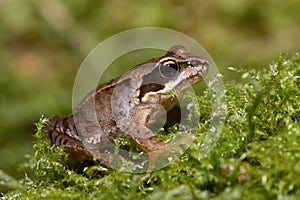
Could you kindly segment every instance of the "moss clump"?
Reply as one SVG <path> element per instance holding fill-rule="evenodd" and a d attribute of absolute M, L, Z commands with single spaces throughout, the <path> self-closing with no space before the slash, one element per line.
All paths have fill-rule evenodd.
<path fill-rule="evenodd" d="M 197 134 L 196 139 L 190 149 L 178 160 L 164 169 L 152 173 L 147 180 L 143 179 L 144 174 L 129 174 L 97 166 L 85 166 L 80 173 L 67 164 L 67 155 L 59 148 L 52 148 L 42 132 L 42 128 L 46 121 L 42 118 L 37 125 L 36 142 L 34 146 L 35 153 L 25 165 L 30 175 L 26 176 L 20 183 L 21 187 L 14 188 L 11 192 L 4 195 L 3 199 L 94 199 L 200 199 L 204 198 L 227 199 L 296 199 L 300 194 L 300 122 L 300 55 L 296 54 L 291 60 L 282 55 L 273 64 L 261 71 L 252 70 L 232 69 L 241 75 L 245 83 L 226 83 L 227 115 L 222 134 L 214 148 L 201 160 L 197 159 L 203 135 Z M 210 118 L 210 95 L 207 91 L 198 98 L 201 110 L 201 119 L 198 132 L 203 134 L 207 131 Z"/>

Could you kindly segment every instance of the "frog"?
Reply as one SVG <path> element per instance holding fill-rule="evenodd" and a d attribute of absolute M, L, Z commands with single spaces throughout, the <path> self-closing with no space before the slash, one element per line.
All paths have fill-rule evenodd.
<path fill-rule="evenodd" d="M 209 67 L 209 63 L 207 59 L 201 56 L 190 53 L 187 48 L 181 45 L 177 45 L 172 47 L 161 57 L 151 59 L 134 67 L 122 75 L 114 79 L 107 83 L 100 85 L 86 96 L 77 107 L 72 114 L 64 116 L 54 116 L 50 117 L 44 131 L 50 140 L 52 145 L 58 146 L 62 146 L 69 155 L 80 162 L 93 161 L 103 158 L 108 144 L 114 143 L 117 137 L 131 140 L 138 148 L 147 153 L 151 153 L 166 148 L 169 144 L 158 139 L 154 131 L 149 128 L 152 125 L 165 114 L 172 113 L 171 116 L 177 115 L 178 107 L 178 102 L 176 97 L 176 93 L 185 91 L 189 87 L 202 81 L 208 72 Z"/>

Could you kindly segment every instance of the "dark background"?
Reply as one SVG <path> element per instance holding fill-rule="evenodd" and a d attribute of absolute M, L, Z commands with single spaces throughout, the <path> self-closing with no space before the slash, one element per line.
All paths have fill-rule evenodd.
<path fill-rule="evenodd" d="M 151 26 L 170 28 L 181 32 L 195 39 L 208 51 L 227 80 L 235 79 L 234 75 L 227 70 L 228 66 L 239 66 L 247 68 L 259 68 L 266 66 L 282 52 L 294 52 L 299 50 L 300 38 L 300 1 L 296 0 L 277 1 L 271 0 L 263 0 L 242 1 L 231 0 L 199 1 L 195 0 L 185 1 L 174 0 L 150 1 L 118 0 L 92 0 L 84 3 L 79 0 L 53 0 L 49 1 L 31 0 L 0 0 L 0 164 L 0 169 L 15 177 L 20 177 L 24 174 L 17 171 L 18 165 L 26 159 L 24 155 L 32 153 L 34 125 L 42 115 L 47 116 L 55 114 L 67 114 L 71 112 L 72 102 L 72 89 L 75 76 L 80 64 L 89 52 L 99 43 L 109 37 L 122 31 L 138 27 Z"/>

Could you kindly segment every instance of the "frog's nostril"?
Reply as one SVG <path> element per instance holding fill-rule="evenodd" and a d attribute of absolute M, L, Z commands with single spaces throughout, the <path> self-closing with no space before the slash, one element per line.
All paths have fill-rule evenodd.
<path fill-rule="evenodd" d="M 201 63 L 201 61 L 197 60 L 192 60 L 188 62 L 188 65 L 192 67 L 196 67 L 200 65 Z"/>

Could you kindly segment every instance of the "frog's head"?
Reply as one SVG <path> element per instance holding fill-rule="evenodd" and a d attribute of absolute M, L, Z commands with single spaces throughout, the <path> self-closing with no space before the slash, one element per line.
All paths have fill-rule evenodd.
<path fill-rule="evenodd" d="M 191 85 L 195 84 L 202 80 L 204 76 L 208 71 L 209 65 L 208 61 L 202 57 L 189 53 L 185 47 L 181 46 L 173 46 L 167 53 L 157 64 L 156 68 L 157 67 L 159 71 L 161 76 L 168 80 L 166 86 L 171 88 L 175 88 L 179 86 L 183 82 L 187 82 Z"/>
<path fill-rule="evenodd" d="M 204 58 L 200 56 L 189 53 L 185 47 L 181 46 L 173 46 L 163 57 L 154 60 L 155 62 L 153 63 L 151 72 L 144 76 L 140 95 L 142 102 L 158 102 L 162 103 L 170 100 L 170 93 L 175 92 L 180 92 L 186 89 L 192 85 L 200 82 L 208 71 L 209 67 L 209 62 Z"/>

